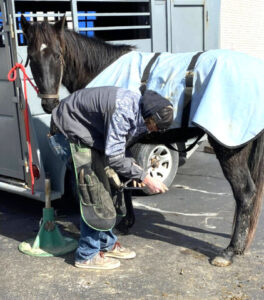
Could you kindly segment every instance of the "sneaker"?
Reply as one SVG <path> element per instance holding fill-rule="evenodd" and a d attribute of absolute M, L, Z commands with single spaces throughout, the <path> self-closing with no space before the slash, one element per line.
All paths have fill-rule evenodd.
<path fill-rule="evenodd" d="M 103 253 L 107 257 L 112 257 L 122 259 L 131 259 L 136 257 L 136 255 L 135 251 L 133 251 L 127 248 L 122 247 L 119 242 L 116 242 L 112 250 Z"/>
<path fill-rule="evenodd" d="M 86 261 L 80 262 L 76 261 L 75 264 L 76 267 L 80 268 L 91 269 L 106 270 L 118 268 L 120 265 L 120 261 L 118 260 L 106 257 L 105 257 L 104 253 L 100 252 L 98 254 L 93 257 L 93 258 Z"/>

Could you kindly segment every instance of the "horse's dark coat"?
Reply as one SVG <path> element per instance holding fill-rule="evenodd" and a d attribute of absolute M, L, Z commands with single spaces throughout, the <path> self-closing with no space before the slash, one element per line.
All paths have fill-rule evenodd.
<path fill-rule="evenodd" d="M 52 93 L 58 89 L 61 65 L 59 61 L 59 56 L 63 57 L 64 65 L 62 82 L 70 92 L 83 88 L 97 75 L 112 62 L 125 53 L 132 50 L 131 46 L 123 45 L 115 46 L 93 39 L 87 38 L 79 34 L 63 29 L 64 23 L 64 19 L 53 26 L 46 22 L 30 25 L 23 16 L 22 19 L 22 25 L 24 33 L 28 41 L 28 53 L 33 76 L 39 88 L 41 93 L 47 92 Z M 221 145 L 209 135 L 209 140 L 214 150 L 223 170 L 224 175 L 231 185 L 236 203 L 236 210 L 234 220 L 234 228 L 229 246 L 221 253 L 211 261 L 214 265 L 225 266 L 230 264 L 234 255 L 243 253 L 250 244 L 254 236 L 260 211 L 263 194 L 264 180 L 264 133 L 262 132 L 254 141 L 250 141 L 247 145 L 236 149 L 229 149 Z M 56 104 L 53 99 L 46 99 L 45 110 L 51 110 Z M 40 51 L 40 47 L 43 43 L 48 46 L 44 51 Z M 129 217 L 133 216 L 131 202 L 130 204 Z M 169 136 L 173 140 L 178 138 Z M 258 99 L 252 99 L 252 101 L 258 101 Z"/>

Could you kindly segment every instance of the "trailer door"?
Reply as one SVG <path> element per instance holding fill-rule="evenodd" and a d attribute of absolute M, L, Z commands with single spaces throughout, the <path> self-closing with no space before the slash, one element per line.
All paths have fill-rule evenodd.
<path fill-rule="evenodd" d="M 7 79 L 8 72 L 12 66 L 12 56 L 10 44 L 11 42 L 11 35 L 10 31 L 11 27 L 8 21 L 8 15 L 6 9 L 7 1 L 1 1 L 0 23 L 0 176 L 4 176 L 24 180 L 25 177 L 24 172 L 21 141 L 18 114 L 18 97 L 16 97 L 16 88 L 14 83 L 10 83 Z"/>

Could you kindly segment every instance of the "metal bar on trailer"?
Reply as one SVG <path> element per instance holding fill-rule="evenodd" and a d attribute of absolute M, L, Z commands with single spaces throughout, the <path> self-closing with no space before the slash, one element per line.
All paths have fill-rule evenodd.
<path fill-rule="evenodd" d="M 171 17 L 171 1 L 166 1 L 166 9 L 167 25 L 167 51 L 169 51 L 170 52 L 172 48 L 172 36 L 171 19 L 172 15 Z"/>
<path fill-rule="evenodd" d="M 107 2 L 138 2 L 149 2 L 149 0 L 107 0 Z M 14 0 L 17 2 L 45 2 L 54 2 L 54 0 Z M 106 0 L 77 0 L 79 2 L 106 2 Z M 75 1 L 75 0 L 55 0 L 58 2 L 70 2 Z"/>
<path fill-rule="evenodd" d="M 66 17 L 70 17 L 73 15 L 70 13 L 66 14 L 62 13 L 28 13 L 23 15 L 26 17 L 64 17 L 62 16 L 66 15 Z M 16 12 L 15 17 L 21 17 L 22 14 L 21 13 L 17 13 Z"/>
<path fill-rule="evenodd" d="M 123 26 L 107 27 L 91 27 L 83 28 L 79 28 L 80 31 L 92 31 L 109 30 L 119 30 L 136 29 L 147 29 L 151 28 L 150 25 L 146 25 L 142 26 Z"/>
<path fill-rule="evenodd" d="M 152 27 L 149 25 L 143 25 L 141 26 L 124 26 L 106 27 L 93 27 L 79 28 L 79 31 L 93 31 L 110 30 L 122 30 L 139 29 L 149 29 Z M 23 33 L 22 30 L 17 30 L 17 33 Z"/>
<path fill-rule="evenodd" d="M 72 0 L 71 3 L 72 14 L 73 28 L 77 33 L 79 29 L 79 25 L 77 13 L 78 13 L 77 2 L 76 0 Z"/>
<path fill-rule="evenodd" d="M 15 2 L 54 2 L 55 0 L 15 0 Z M 57 3 L 58 2 L 69 2 L 73 0 L 56 0 Z"/>
<path fill-rule="evenodd" d="M 121 16 L 149 16 L 150 14 L 150 12 L 138 13 L 131 13 L 127 12 L 129 13 L 77 13 L 78 16 L 98 16 L 102 17 Z M 70 13 L 32 13 L 28 13 L 24 15 L 27 17 L 62 17 L 65 15 L 67 16 L 65 17 L 70 17 L 73 15 Z M 19 14 L 15 14 L 15 17 L 21 17 L 22 14 L 20 12 Z"/>
<path fill-rule="evenodd" d="M 139 12 L 133 13 L 128 13 L 130 12 L 126 13 L 125 12 L 123 13 L 78 13 L 78 16 L 98 16 L 103 17 L 120 16 L 149 16 L 150 14 L 150 12 L 138 13 Z"/>
<path fill-rule="evenodd" d="M 108 0 L 107 2 L 124 2 L 122 3 L 129 2 L 143 2 L 145 3 L 150 1 L 148 0 Z M 106 2 L 105 0 L 87 0 L 89 1 L 85 0 L 78 0 L 78 2 Z M 29 1 L 31 0 L 27 0 Z"/>

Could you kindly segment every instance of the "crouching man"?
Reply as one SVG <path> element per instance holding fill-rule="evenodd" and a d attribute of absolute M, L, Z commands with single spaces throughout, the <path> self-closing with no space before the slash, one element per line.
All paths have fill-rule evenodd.
<path fill-rule="evenodd" d="M 168 189 L 160 180 L 153 178 L 135 162 L 134 158 L 126 156 L 126 143 L 144 133 L 167 129 L 171 125 L 173 118 L 173 107 L 169 101 L 153 91 L 146 91 L 143 96 L 128 90 L 116 87 L 99 87 L 79 90 L 67 97 L 52 111 L 51 134 L 59 133 L 64 135 L 70 143 L 71 151 L 76 177 L 80 202 L 81 217 L 79 246 L 76 251 L 75 260 L 75 266 L 80 268 L 95 269 L 113 269 L 120 266 L 120 259 L 130 259 L 136 256 L 135 252 L 127 248 L 122 247 L 112 231 L 116 221 L 116 210 L 113 204 L 113 195 L 105 169 L 107 165 L 123 178 L 133 179 L 146 186 L 154 193 L 163 193 Z"/>

